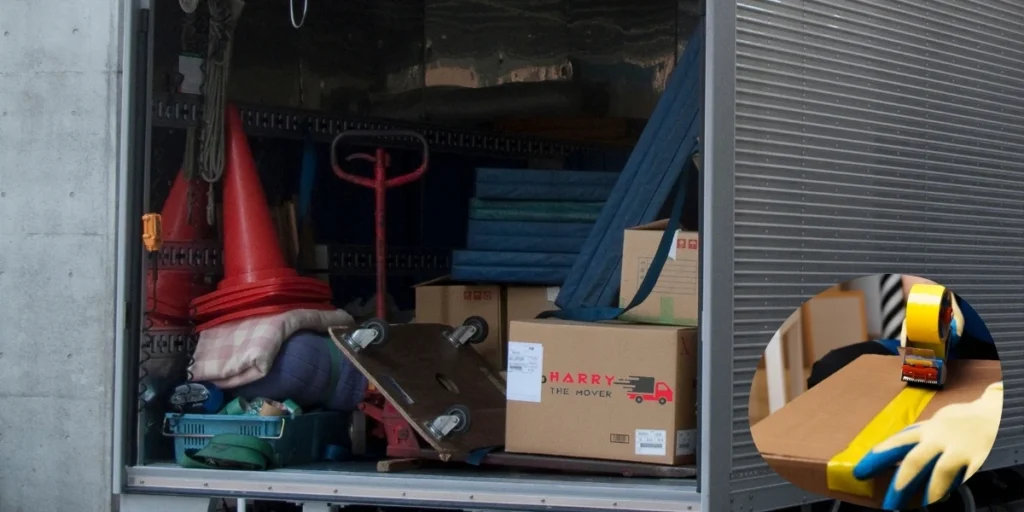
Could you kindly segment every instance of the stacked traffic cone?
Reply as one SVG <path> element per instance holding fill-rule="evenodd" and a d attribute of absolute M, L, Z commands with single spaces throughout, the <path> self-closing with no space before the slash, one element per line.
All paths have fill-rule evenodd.
<path fill-rule="evenodd" d="M 192 312 L 195 319 L 203 323 L 197 327 L 197 332 L 228 322 L 260 315 L 274 314 L 299 309 L 332 310 L 330 285 L 316 279 L 303 277 L 287 265 L 276 234 L 259 177 L 237 108 L 229 104 L 225 118 L 226 157 L 223 181 L 224 278 L 217 286 L 217 290 L 192 300 Z"/>
<path fill-rule="evenodd" d="M 201 276 L 190 270 L 172 269 L 163 270 L 158 267 L 149 269 L 147 277 L 147 315 L 154 327 L 167 327 L 188 325 L 190 320 L 189 304 L 194 298 L 210 291 L 212 287 L 204 282 Z M 192 243 L 210 238 L 210 228 L 204 219 L 206 196 L 195 183 L 190 183 L 185 178 L 183 173 L 179 171 L 161 212 L 161 216 L 163 227 L 161 235 L 165 243 Z M 190 187 L 192 199 L 191 216 L 189 210 L 189 195 Z"/>

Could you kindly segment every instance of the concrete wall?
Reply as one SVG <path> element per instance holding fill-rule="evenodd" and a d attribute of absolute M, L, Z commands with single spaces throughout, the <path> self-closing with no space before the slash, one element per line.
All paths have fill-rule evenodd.
<path fill-rule="evenodd" d="M 0 10 L 0 462 L 0 511 L 105 511 L 111 509 L 111 421 L 114 348 L 115 198 L 120 96 L 120 2 L 114 0 L 2 0 Z"/>

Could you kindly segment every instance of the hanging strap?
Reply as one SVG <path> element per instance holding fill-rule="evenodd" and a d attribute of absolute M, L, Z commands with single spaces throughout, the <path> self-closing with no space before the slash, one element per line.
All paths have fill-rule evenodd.
<path fill-rule="evenodd" d="M 656 252 L 645 276 L 632 300 L 624 307 L 588 307 L 560 310 L 547 311 L 540 314 L 537 318 L 553 318 L 589 322 L 596 322 L 616 319 L 626 312 L 636 307 L 645 301 L 653 290 L 655 286 L 669 254 L 682 218 L 690 174 L 695 166 L 694 158 L 689 158 L 677 184 L 677 190 L 672 207 L 669 220 L 663 233 Z"/>

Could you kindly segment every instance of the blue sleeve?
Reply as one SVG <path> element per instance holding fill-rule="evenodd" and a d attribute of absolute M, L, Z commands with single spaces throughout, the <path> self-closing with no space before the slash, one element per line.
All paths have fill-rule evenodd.
<path fill-rule="evenodd" d="M 900 342 L 898 339 L 883 339 L 876 341 L 883 346 L 888 350 L 892 352 L 892 354 L 897 355 L 899 354 Z"/>

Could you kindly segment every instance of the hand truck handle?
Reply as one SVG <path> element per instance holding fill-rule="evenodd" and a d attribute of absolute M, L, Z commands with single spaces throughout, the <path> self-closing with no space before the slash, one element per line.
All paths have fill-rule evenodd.
<path fill-rule="evenodd" d="M 332 168 L 337 176 L 347 181 L 370 188 L 374 187 L 373 180 L 349 173 L 339 164 L 336 150 L 337 144 L 343 139 L 366 138 L 384 139 L 393 138 L 408 138 L 418 142 L 421 148 L 421 164 L 411 172 L 386 180 L 385 185 L 389 188 L 403 185 L 419 179 L 427 170 L 429 158 L 429 148 L 426 139 L 418 132 L 403 130 L 350 130 L 341 133 L 332 140 L 330 151 L 330 159 Z M 371 157 L 361 153 L 358 158 L 375 161 L 377 157 Z M 375 162 L 386 166 L 388 162 Z"/>

